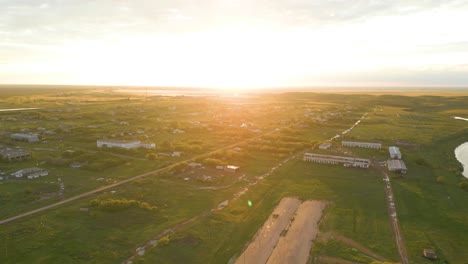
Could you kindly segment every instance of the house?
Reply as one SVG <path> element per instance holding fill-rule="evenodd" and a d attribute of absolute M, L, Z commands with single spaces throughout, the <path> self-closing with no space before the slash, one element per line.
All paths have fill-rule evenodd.
<path fill-rule="evenodd" d="M 38 135 L 36 134 L 31 134 L 17 133 L 13 133 L 15 134 L 11 134 L 11 138 L 17 140 L 22 141 L 26 141 L 31 143 L 32 142 L 38 142 L 39 140 Z"/>
<path fill-rule="evenodd" d="M 394 172 L 398 172 L 403 173 L 403 174 L 407 172 L 407 168 L 403 160 L 395 159 L 389 159 L 387 162 L 388 170 Z"/>
<path fill-rule="evenodd" d="M 198 168 L 203 166 L 201 165 L 203 164 L 199 163 L 192 162 L 187 165 L 192 168 Z"/>
<path fill-rule="evenodd" d="M 155 149 L 155 143 L 142 143 L 141 142 L 140 147 L 148 149 Z"/>
<path fill-rule="evenodd" d="M 219 165 L 215 167 L 217 168 L 215 169 L 220 170 L 224 170 L 224 166 L 221 166 Z"/>
<path fill-rule="evenodd" d="M 352 166 L 353 167 L 368 168 L 370 165 L 370 160 L 366 159 L 349 157 L 338 156 L 328 155 L 324 155 L 312 153 L 305 153 L 304 156 L 304 161 L 308 161 L 320 163 L 331 164 L 342 164 L 346 167 Z"/>
<path fill-rule="evenodd" d="M 10 161 L 15 160 L 20 160 L 27 159 L 31 158 L 31 153 L 21 149 L 11 149 L 7 148 L 5 149 L 1 149 L 0 151 L 0 155 L 2 159 Z"/>
<path fill-rule="evenodd" d="M 173 151 L 171 155 L 173 157 L 180 157 L 182 154 L 182 152 L 178 151 Z"/>
<path fill-rule="evenodd" d="M 29 179 L 37 178 L 39 177 L 46 176 L 48 175 L 48 171 L 40 168 L 32 167 L 34 168 L 28 168 L 20 170 L 11 174 L 11 176 L 13 176 L 17 178 L 26 177 Z"/>
<path fill-rule="evenodd" d="M 323 143 L 319 145 L 319 149 L 327 149 L 331 147 L 331 143 L 327 142 L 325 143 Z"/>
<path fill-rule="evenodd" d="M 228 165 L 224 167 L 224 171 L 228 172 L 235 173 L 239 171 L 240 167 L 231 165 Z"/>
<path fill-rule="evenodd" d="M 393 159 L 401 159 L 402 157 L 401 153 L 398 147 L 394 146 L 390 146 L 389 149 L 390 157 Z"/>
<path fill-rule="evenodd" d="M 433 250 L 429 249 L 424 249 L 423 252 L 423 256 L 428 259 L 435 260 L 437 259 L 437 256 Z"/>
<path fill-rule="evenodd" d="M 342 146 L 349 147 L 357 147 L 366 148 L 381 149 L 382 145 L 383 144 L 378 143 L 360 142 L 342 141 Z"/>

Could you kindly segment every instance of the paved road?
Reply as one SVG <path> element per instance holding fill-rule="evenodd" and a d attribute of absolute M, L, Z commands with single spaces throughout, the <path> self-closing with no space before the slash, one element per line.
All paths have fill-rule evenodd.
<path fill-rule="evenodd" d="M 0 220 L 0 225 L 15 221 L 19 219 L 57 207 L 98 193 L 104 191 L 108 190 L 113 188 L 133 181 L 147 176 L 162 172 L 180 164 L 185 163 L 191 162 L 199 158 L 203 158 L 220 151 L 232 148 L 246 141 L 246 140 L 229 145 L 225 147 L 220 148 L 207 153 L 202 154 L 180 162 L 158 169 L 126 179 L 116 183 L 101 187 L 91 191 L 75 196 L 69 198 L 53 204 L 32 210 L 12 217 L 6 219 Z M 257 138 L 267 134 L 274 133 L 275 131 L 263 134 L 256 137 L 247 139 L 248 140 Z"/>
<path fill-rule="evenodd" d="M 397 218 L 396 210 L 394 202 L 394 197 L 391 186 L 389 176 L 385 173 L 383 173 L 384 177 L 384 180 L 386 184 L 385 190 L 386 194 L 388 211 L 392 227 L 393 233 L 397 248 L 400 258 L 401 264 L 409 264 L 409 260 L 405 244 L 404 243 L 403 238 L 400 231 L 398 223 Z"/>

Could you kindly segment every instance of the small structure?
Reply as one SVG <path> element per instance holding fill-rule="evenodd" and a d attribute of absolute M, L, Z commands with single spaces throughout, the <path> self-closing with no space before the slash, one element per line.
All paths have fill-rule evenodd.
<path fill-rule="evenodd" d="M 192 162 L 188 164 L 189 167 L 194 168 L 199 168 L 203 166 L 201 165 L 203 164 L 199 163 Z"/>
<path fill-rule="evenodd" d="M 229 200 L 225 200 L 224 202 L 220 203 L 217 207 L 218 210 L 222 210 L 224 208 L 229 204 Z"/>
<path fill-rule="evenodd" d="M 342 141 L 342 146 L 349 147 L 357 147 L 366 148 L 381 149 L 382 145 L 381 143 L 377 143 L 361 142 L 360 142 Z"/>
<path fill-rule="evenodd" d="M 13 176 L 17 178 L 26 177 L 29 179 L 37 178 L 39 177 L 46 176 L 48 175 L 48 171 L 40 168 L 32 167 L 34 168 L 28 168 L 20 170 L 11 174 L 11 176 Z"/>
<path fill-rule="evenodd" d="M 391 159 L 387 161 L 388 170 L 394 172 L 399 172 L 404 174 L 407 172 L 407 168 L 403 160 L 395 159 Z"/>
<path fill-rule="evenodd" d="M 393 159 L 401 159 L 402 157 L 401 153 L 398 147 L 394 146 L 390 146 L 389 149 L 390 157 Z"/>
<path fill-rule="evenodd" d="M 142 143 L 141 142 L 140 147 L 148 149 L 155 149 L 155 143 Z"/>
<path fill-rule="evenodd" d="M 31 134 L 17 133 L 13 133 L 15 134 L 11 134 L 11 138 L 17 140 L 21 141 L 34 142 L 38 142 L 39 140 L 39 139 L 37 134 Z"/>
<path fill-rule="evenodd" d="M 0 152 L 0 156 L 3 157 L 1 158 L 9 161 L 16 160 L 20 160 L 27 159 L 31 158 L 31 153 L 28 152 L 22 149 L 11 149 L 7 148 L 5 149 L 1 149 Z"/>
<path fill-rule="evenodd" d="M 319 145 L 319 149 L 327 149 L 331 147 L 331 143 L 327 142 L 325 143 L 323 143 Z"/>
<path fill-rule="evenodd" d="M 180 157 L 182 154 L 182 152 L 178 151 L 173 151 L 171 155 L 173 157 Z"/>
<path fill-rule="evenodd" d="M 334 164 L 339 164 L 341 163 L 346 167 L 352 166 L 353 167 L 368 168 L 370 165 L 370 160 L 366 159 L 349 157 L 338 156 L 328 155 L 324 155 L 312 153 L 305 153 L 304 156 L 304 161 L 310 161 L 319 163 Z"/>
<path fill-rule="evenodd" d="M 72 162 L 70 165 L 70 167 L 76 169 L 81 168 L 82 164 L 78 162 Z"/>
<path fill-rule="evenodd" d="M 433 250 L 429 249 L 424 249 L 423 252 L 423 256 L 428 259 L 435 260 L 437 259 L 437 256 Z"/>
<path fill-rule="evenodd" d="M 232 173 L 234 173 L 238 172 L 240 168 L 239 166 L 228 165 L 224 167 L 224 171 Z"/>
<path fill-rule="evenodd" d="M 224 166 L 219 165 L 215 167 L 217 168 L 215 169 L 220 170 L 224 170 Z"/>

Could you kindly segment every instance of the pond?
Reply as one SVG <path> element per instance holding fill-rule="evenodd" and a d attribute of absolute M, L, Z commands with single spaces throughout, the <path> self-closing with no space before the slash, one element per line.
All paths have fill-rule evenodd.
<path fill-rule="evenodd" d="M 468 178 L 468 142 L 466 142 L 462 144 L 455 149 L 455 155 L 458 161 L 462 164 L 464 168 L 463 175 L 464 177 Z"/>

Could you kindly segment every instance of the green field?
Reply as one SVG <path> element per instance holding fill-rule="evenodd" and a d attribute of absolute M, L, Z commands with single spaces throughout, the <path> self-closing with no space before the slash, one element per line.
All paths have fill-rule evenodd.
<path fill-rule="evenodd" d="M 133 259 L 137 263 L 227 263 L 236 259 L 281 199 L 286 196 L 323 200 L 328 203 L 320 225 L 320 233 L 338 233 L 351 239 L 393 262 L 399 261 L 387 210 L 382 173 L 386 169 L 377 163 L 388 159 L 387 146 L 399 145 L 409 172 L 404 178 L 391 173 L 398 219 L 411 263 L 432 263 L 421 256 L 424 248 L 434 248 L 440 259 L 438 263 L 468 263 L 468 206 L 468 192 L 459 187 L 465 180 L 461 175 L 461 166 L 454 157 L 453 148 L 468 140 L 468 123 L 450 117 L 468 113 L 467 96 L 387 95 L 303 93 L 269 94 L 227 98 L 218 97 L 162 96 L 145 97 L 118 93 L 102 88 L 42 88 L 9 89 L 0 95 L 0 108 L 38 107 L 42 109 L 17 112 L 0 112 L 0 146 L 5 147 L 20 147 L 32 152 L 32 160 L 17 162 L 0 161 L 0 170 L 7 175 L 22 168 L 36 166 L 49 170 L 49 176 L 33 180 L 6 178 L 0 182 L 0 218 L 3 219 L 159 168 L 168 168 L 160 172 L 68 204 L 0 226 L 0 263 L 121 263 L 137 253 L 136 249 L 159 237 L 163 231 L 175 227 L 157 246 L 148 248 L 144 254 Z M 326 256 L 364 263 L 372 263 L 372 258 L 350 246 L 331 239 L 317 241 L 311 250 L 310 263 L 320 263 L 318 256 Z M 372 159 L 374 165 L 370 169 L 345 168 L 341 166 L 304 162 L 301 157 L 305 151 Z M 98 138 L 139 141 L 156 143 L 156 149 L 123 150 L 96 148 Z M 40 133 L 41 143 L 14 142 L 8 134 L 22 130 Z M 341 147 L 341 139 L 352 141 L 380 142 L 384 147 L 380 150 Z M 348 129 L 366 113 L 365 118 L 350 132 L 334 141 L 329 150 L 312 149 L 320 143 Z M 214 169 L 217 163 L 241 166 L 240 172 L 234 174 Z M 87 164 L 78 169 L 69 168 L 69 164 L 77 161 Z M 226 199 L 230 204 L 222 210 L 213 210 Z M 203 168 L 191 167 L 183 161 L 201 163 Z M 182 151 L 182 157 L 170 157 L 171 151 Z M 58 177 L 63 181 L 65 188 L 61 197 Z M 157 155 L 156 160 L 148 159 L 149 152 Z M 193 222 L 181 225 L 185 220 L 197 217 Z M 234 144 L 240 149 L 221 149 Z M 185 132 L 174 133 L 175 128 Z"/>

